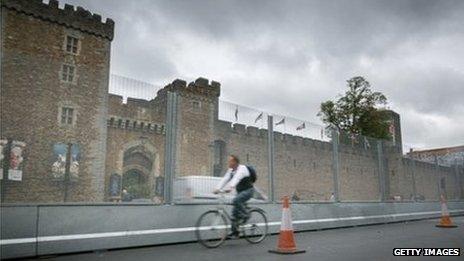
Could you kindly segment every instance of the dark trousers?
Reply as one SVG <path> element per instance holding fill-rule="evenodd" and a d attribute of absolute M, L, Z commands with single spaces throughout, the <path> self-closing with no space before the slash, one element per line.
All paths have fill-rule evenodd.
<path fill-rule="evenodd" d="M 233 220 L 232 225 L 232 232 L 236 232 L 237 230 L 237 222 L 242 219 L 248 218 L 248 214 L 246 208 L 246 202 L 251 199 L 254 193 L 254 188 L 250 188 L 245 190 L 244 190 L 237 193 L 237 194 L 232 201 L 233 206 L 232 213 Z"/>

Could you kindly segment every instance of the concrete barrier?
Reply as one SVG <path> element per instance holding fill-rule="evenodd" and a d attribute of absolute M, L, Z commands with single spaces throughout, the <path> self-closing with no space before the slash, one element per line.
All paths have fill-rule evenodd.
<path fill-rule="evenodd" d="M 194 241 L 194 225 L 198 217 L 205 211 L 214 207 L 214 205 L 117 205 L 110 204 L 85 205 L 73 204 L 75 205 L 51 205 L 1 206 L 2 229 L 0 243 L 2 258 L 22 257 L 128 247 Z M 424 202 L 422 203 L 336 203 L 308 204 L 296 203 L 292 205 L 292 212 L 295 231 L 301 231 L 403 221 L 436 217 L 440 216 L 440 204 L 436 202 Z M 258 204 L 267 212 L 271 233 L 278 232 L 281 218 L 281 204 Z M 453 215 L 464 215 L 464 202 L 449 202 L 449 209 Z"/>

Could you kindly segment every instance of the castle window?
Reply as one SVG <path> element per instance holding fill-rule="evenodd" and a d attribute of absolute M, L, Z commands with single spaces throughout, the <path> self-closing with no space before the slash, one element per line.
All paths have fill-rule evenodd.
<path fill-rule="evenodd" d="M 74 109 L 69 107 L 62 107 L 61 110 L 61 124 L 64 125 L 72 125 L 74 120 Z"/>
<path fill-rule="evenodd" d="M 79 39 L 75 37 L 71 36 L 67 35 L 69 36 L 66 36 L 66 51 L 69 53 L 73 54 L 77 54 L 78 52 L 78 47 Z"/>
<path fill-rule="evenodd" d="M 195 109 L 200 109 L 201 107 L 201 103 L 198 101 L 193 101 L 192 103 L 192 107 Z"/>
<path fill-rule="evenodd" d="M 74 83 L 75 73 L 75 67 L 71 65 L 67 64 L 63 64 L 62 69 L 62 74 L 61 76 L 63 81 L 72 83 L 73 81 Z"/>
<path fill-rule="evenodd" d="M 226 144 L 224 141 L 220 140 L 215 140 L 214 143 L 214 170 L 213 174 L 215 177 L 219 177 L 223 174 L 223 170 L 225 166 L 225 162 Z"/>

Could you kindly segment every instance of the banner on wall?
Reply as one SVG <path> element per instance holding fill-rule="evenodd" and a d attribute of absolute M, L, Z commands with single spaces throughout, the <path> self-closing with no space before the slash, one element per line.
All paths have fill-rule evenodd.
<path fill-rule="evenodd" d="M 11 144 L 10 156 L 9 161 L 8 178 L 9 180 L 18 181 L 22 181 L 22 176 L 23 172 L 22 170 L 24 165 L 24 161 L 23 154 L 26 144 L 26 143 L 19 141 L 12 141 Z"/>
<path fill-rule="evenodd" d="M 69 172 L 71 180 L 79 178 L 79 164 L 81 156 L 79 144 L 73 144 L 71 145 L 63 143 L 55 143 L 53 147 L 53 152 L 52 175 L 54 179 L 60 180 L 64 180 L 65 176 L 66 168 L 66 160 L 69 148 L 71 149 L 70 166 L 70 170 Z"/>
<path fill-rule="evenodd" d="M 3 178 L 3 170 L 5 162 L 5 157 L 8 141 L 5 139 L 0 139 L 0 180 L 4 179 Z"/>
<path fill-rule="evenodd" d="M 160 176 L 159 176 L 155 178 L 155 195 L 159 197 L 163 197 L 164 195 L 164 177 Z"/>
<path fill-rule="evenodd" d="M 120 197 L 121 195 L 122 183 L 122 179 L 121 175 L 117 174 L 118 173 L 114 173 L 110 176 L 109 191 L 109 196 L 112 197 Z"/>

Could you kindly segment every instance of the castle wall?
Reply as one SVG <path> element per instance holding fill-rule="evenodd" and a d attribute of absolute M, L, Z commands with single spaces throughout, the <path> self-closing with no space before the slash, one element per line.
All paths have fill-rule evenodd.
<path fill-rule="evenodd" d="M 300 200 L 317 201 L 328 201 L 333 190 L 333 172 L 332 168 L 333 160 L 332 143 L 274 132 L 275 142 L 275 196 L 277 200 L 285 195 L 291 196 L 296 195 Z M 387 180 L 387 199 L 391 200 L 398 197 L 402 200 L 413 200 L 415 185 L 417 198 L 429 201 L 438 199 L 438 174 L 445 178 L 446 188 L 445 192 L 448 199 L 455 199 L 459 197 L 458 181 L 453 168 L 441 166 L 437 171 L 434 164 L 426 163 L 405 158 L 395 149 L 390 152 L 387 148 L 381 160 L 384 166 L 382 170 Z M 367 149 L 357 148 L 341 144 L 339 150 L 339 186 L 340 200 L 345 201 L 380 201 L 379 159 L 376 146 Z M 225 142 L 225 155 L 234 154 L 238 156 L 244 164 L 254 165 L 258 172 L 258 187 L 267 192 L 268 184 L 268 167 L 267 130 L 228 122 L 218 121 L 216 125 L 216 138 Z M 226 162 L 223 162 L 222 175 L 226 170 Z"/>
<path fill-rule="evenodd" d="M 435 164 L 402 157 L 398 155 L 390 159 L 389 171 L 391 195 L 397 195 L 404 199 L 410 199 L 414 193 L 413 186 L 413 181 L 415 181 L 416 195 L 420 198 L 426 200 L 439 200 L 439 190 L 440 178 L 444 178 L 444 187 L 442 188 L 442 192 L 446 197 L 448 199 L 455 199 L 459 198 L 459 180 L 454 167 L 441 166 L 437 167 Z"/>
<path fill-rule="evenodd" d="M 275 133 L 275 172 L 276 200 L 286 195 L 302 200 L 319 201 L 328 201 L 333 190 L 332 170 L 331 166 L 332 160 L 332 145 L 328 143 L 285 134 Z"/>
<path fill-rule="evenodd" d="M 221 174 L 222 175 L 227 171 L 226 159 L 227 155 L 233 154 L 239 157 L 242 164 L 245 164 L 254 166 L 258 173 L 257 185 L 263 192 L 268 193 L 268 160 L 267 137 L 267 130 L 260 129 L 253 127 L 244 128 L 246 127 L 244 125 L 236 124 L 232 127 L 231 122 L 217 121 L 216 124 L 215 135 L 215 139 L 218 140 L 224 141 L 225 145 L 225 149 L 222 153 L 224 158 Z"/>
<path fill-rule="evenodd" d="M 373 149 L 365 150 L 357 148 L 352 148 L 341 144 L 339 153 L 340 157 L 340 172 L 339 176 L 340 184 L 340 199 L 344 201 L 376 201 L 380 200 L 379 170 L 378 165 L 377 151 Z"/>
<path fill-rule="evenodd" d="M 110 178 L 112 174 L 116 174 L 122 177 L 127 169 L 124 168 L 124 153 L 128 150 L 137 146 L 143 146 L 149 154 L 153 163 L 152 169 L 146 170 L 146 178 L 148 185 L 152 190 L 151 197 L 154 197 L 155 189 L 155 178 L 164 176 L 164 164 L 165 138 L 164 133 L 138 129 L 130 129 L 120 128 L 116 126 L 109 126 L 108 129 L 107 156 L 106 163 L 105 190 L 106 200 L 110 199 L 109 191 L 110 185 Z M 121 185 L 123 189 L 126 184 L 122 183 Z"/>
<path fill-rule="evenodd" d="M 107 126 L 108 130 L 105 187 L 106 201 L 120 198 L 112 196 L 109 190 L 111 183 L 111 175 L 117 174 L 122 178 L 126 171 L 136 168 L 142 172 L 151 191 L 150 198 L 155 198 L 155 190 L 156 178 L 164 175 L 165 126 L 165 111 L 166 105 L 165 101 L 160 97 L 156 100 L 149 101 L 140 99 L 128 98 L 125 104 L 122 97 L 114 94 L 109 94 L 109 100 Z M 142 162 L 134 162 L 132 166 L 125 166 L 124 157 L 125 153 L 137 147 L 141 147 L 151 164 L 150 169 L 145 169 Z M 121 183 L 121 190 L 128 184 Z"/>
<path fill-rule="evenodd" d="M 302 200 L 319 201 L 328 201 L 333 191 L 333 174 L 332 169 L 333 155 L 331 143 L 294 136 L 275 132 L 275 154 L 274 158 L 275 172 L 275 195 L 277 199 L 285 195 L 294 196 Z M 340 153 L 340 193 L 343 200 L 350 201 L 379 200 L 379 188 L 376 152 L 357 150 L 350 148 L 341 148 Z M 224 141 L 226 145 L 226 154 L 237 154 L 244 163 L 253 165 L 259 173 L 258 186 L 267 192 L 268 182 L 268 162 L 267 139 L 267 130 L 259 129 L 238 124 L 232 126 L 229 122 L 218 121 L 217 127 L 216 138 Z M 226 168 L 224 162 L 223 172 Z"/>
<path fill-rule="evenodd" d="M 417 189 L 417 196 L 423 196 L 425 200 L 436 200 L 439 198 L 438 193 L 438 181 L 434 163 L 432 164 L 428 163 L 417 161 L 416 160 L 414 170 L 415 168 L 415 177 Z"/>

